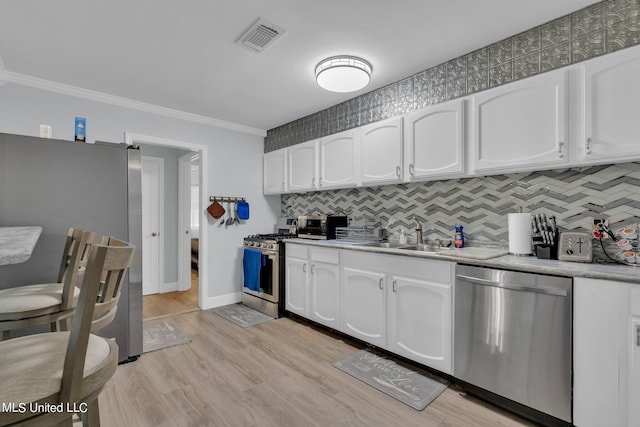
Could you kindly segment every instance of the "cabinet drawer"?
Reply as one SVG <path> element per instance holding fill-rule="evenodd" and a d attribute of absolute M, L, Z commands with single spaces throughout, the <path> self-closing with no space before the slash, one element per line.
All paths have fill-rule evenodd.
<path fill-rule="evenodd" d="M 297 244 L 287 243 L 286 246 L 286 257 L 294 257 L 298 258 L 307 259 L 308 255 L 308 249 L 306 246 Z"/>
<path fill-rule="evenodd" d="M 324 263 L 337 264 L 339 263 L 339 250 L 335 249 L 314 247 L 309 248 L 310 253 L 310 257 L 311 261 L 324 262 Z"/>

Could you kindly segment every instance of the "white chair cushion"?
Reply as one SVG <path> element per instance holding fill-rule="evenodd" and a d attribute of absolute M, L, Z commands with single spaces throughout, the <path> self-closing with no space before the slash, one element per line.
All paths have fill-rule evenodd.
<path fill-rule="evenodd" d="M 41 284 L 22 286 L 0 290 L 0 313 L 18 313 L 41 309 L 49 307 L 60 306 L 62 302 L 62 295 L 63 283 L 49 283 L 47 284 Z M 79 288 L 74 287 L 74 300 L 78 297 L 80 292 Z"/>
<path fill-rule="evenodd" d="M 22 337 L 0 342 L 0 402 L 30 403 L 51 395 L 60 391 L 62 374 L 66 350 L 70 332 L 53 332 Z M 95 335 L 90 335 L 84 369 L 84 378 L 92 374 L 110 356 L 110 346 L 106 339 Z"/>

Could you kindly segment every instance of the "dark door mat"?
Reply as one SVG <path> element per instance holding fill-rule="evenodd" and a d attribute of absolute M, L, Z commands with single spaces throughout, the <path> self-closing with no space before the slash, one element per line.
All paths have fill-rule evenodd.
<path fill-rule="evenodd" d="M 448 382 L 428 372 L 414 368 L 385 356 L 366 350 L 361 350 L 342 361 L 334 363 L 333 366 L 349 374 L 384 393 L 408 405 L 417 410 L 423 410 L 441 394 L 448 386 Z"/>
<path fill-rule="evenodd" d="M 143 353 L 154 351 L 173 346 L 184 344 L 192 341 L 190 337 L 171 319 L 156 319 L 143 322 Z"/>
<path fill-rule="evenodd" d="M 215 308 L 210 311 L 228 320 L 237 325 L 245 328 L 274 319 L 272 317 L 241 304 L 234 304 Z"/>

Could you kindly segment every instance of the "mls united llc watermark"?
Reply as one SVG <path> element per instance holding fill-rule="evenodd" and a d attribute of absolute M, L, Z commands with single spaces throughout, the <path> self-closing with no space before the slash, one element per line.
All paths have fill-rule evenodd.
<path fill-rule="evenodd" d="M 40 403 L 34 402 L 26 403 L 6 402 L 2 402 L 0 406 L 0 412 L 23 413 L 60 413 L 64 412 L 69 413 L 86 413 L 88 409 L 88 404 L 84 402 L 70 402 L 51 404 L 53 403 Z"/>

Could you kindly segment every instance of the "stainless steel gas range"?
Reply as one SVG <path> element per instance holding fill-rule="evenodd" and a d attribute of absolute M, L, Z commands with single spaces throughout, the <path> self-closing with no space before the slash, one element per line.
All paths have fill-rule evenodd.
<path fill-rule="evenodd" d="M 293 234 L 260 234 L 244 237 L 243 269 L 243 303 L 249 307 L 278 319 L 284 312 L 284 280 L 285 240 L 297 236 Z"/>

